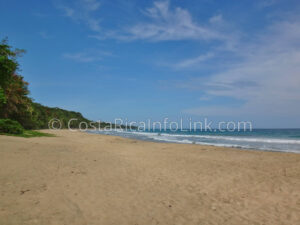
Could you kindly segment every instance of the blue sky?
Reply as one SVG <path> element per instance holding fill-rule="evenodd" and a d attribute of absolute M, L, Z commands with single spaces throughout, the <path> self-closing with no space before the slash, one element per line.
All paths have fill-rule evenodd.
<path fill-rule="evenodd" d="M 68 1 L 64 0 L 42 1 L 33 0 L 21 1 L 12 0 L 6 1 L 0 0 L 0 38 L 8 37 L 10 44 L 16 47 L 26 49 L 27 53 L 21 59 L 21 73 L 30 84 L 31 97 L 36 101 L 45 105 L 59 107 L 80 112 L 89 119 L 111 121 L 117 118 L 142 121 L 147 119 L 160 120 L 167 116 L 170 120 L 187 119 L 200 120 L 206 117 L 215 121 L 243 120 L 252 121 L 254 127 L 300 127 L 300 30 L 299 1 L 285 0 L 238 1 L 196 0 L 145 1 L 139 0 L 124 1 L 118 0 L 80 0 Z"/>

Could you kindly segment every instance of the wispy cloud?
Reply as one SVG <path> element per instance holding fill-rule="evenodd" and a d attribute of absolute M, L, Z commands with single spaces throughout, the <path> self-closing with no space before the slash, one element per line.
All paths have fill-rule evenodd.
<path fill-rule="evenodd" d="M 204 95 L 200 97 L 199 100 L 202 101 L 208 101 L 212 99 L 212 97 L 210 96 L 206 96 Z"/>
<path fill-rule="evenodd" d="M 219 14 L 212 16 L 209 20 L 210 23 L 215 24 L 219 24 L 224 22 L 223 19 L 223 18 L 222 14 Z"/>
<path fill-rule="evenodd" d="M 191 14 L 186 10 L 182 8 L 178 7 L 172 9 L 170 5 L 169 1 L 156 1 L 152 7 L 145 10 L 144 14 L 151 22 L 142 22 L 138 24 L 126 28 L 125 33 L 115 36 L 120 39 L 131 40 L 136 40 L 141 39 L 153 41 L 180 40 L 219 40 L 224 41 L 231 37 L 223 33 L 219 32 L 208 24 L 204 25 L 200 25 L 193 20 Z M 220 17 L 216 17 L 211 20 L 216 21 L 221 19 Z"/>
<path fill-rule="evenodd" d="M 300 110 L 299 100 L 300 98 L 300 91 L 299 87 L 300 81 L 300 46 L 298 41 L 300 38 L 300 19 L 296 20 L 289 20 L 275 23 L 269 27 L 264 35 L 261 35 L 257 42 L 251 43 L 245 43 L 240 46 L 240 51 L 244 51 L 244 58 L 240 63 L 232 65 L 229 69 L 221 73 L 216 73 L 209 77 L 204 78 L 202 77 L 192 79 L 188 81 L 181 81 L 176 85 L 178 88 L 193 89 L 198 89 L 204 92 L 208 96 L 219 96 L 242 100 L 246 103 L 239 108 L 226 108 L 222 107 L 217 110 L 215 106 L 209 107 L 198 107 L 186 110 L 187 113 L 197 114 L 212 113 L 221 115 L 225 112 L 234 114 L 238 113 L 243 114 L 262 114 L 267 115 L 270 111 L 274 115 L 289 116 L 296 116 Z"/>
<path fill-rule="evenodd" d="M 84 63 L 100 61 L 104 58 L 102 57 L 111 56 L 112 56 L 112 53 L 103 51 L 87 50 L 85 50 L 85 51 L 73 53 L 64 53 L 62 56 L 67 59 L 73 60 L 77 62 L 81 62 Z"/>
<path fill-rule="evenodd" d="M 44 39 L 50 39 L 54 37 L 47 32 L 45 31 L 40 31 L 38 34 Z"/>
<path fill-rule="evenodd" d="M 39 18 L 45 18 L 49 16 L 48 14 L 39 12 L 34 12 L 32 15 Z"/>
<path fill-rule="evenodd" d="M 214 15 L 206 21 L 201 21 L 201 23 L 197 23 L 192 17 L 189 11 L 180 7 L 171 7 L 170 1 L 166 0 L 162 1 L 155 1 L 152 7 L 141 10 L 144 18 L 144 22 L 140 22 L 132 25 L 127 25 L 120 29 L 113 29 L 109 30 L 101 28 L 100 23 L 102 19 L 100 16 L 95 14 L 99 9 L 101 5 L 97 0 L 78 0 L 70 6 L 65 4 L 57 6 L 65 13 L 63 14 L 76 22 L 83 23 L 94 33 L 87 36 L 100 40 L 112 38 L 125 41 L 144 40 L 155 42 L 160 41 L 192 40 L 205 41 L 214 41 L 223 42 L 228 46 L 233 45 L 237 38 L 234 32 L 225 32 L 226 24 L 221 13 Z"/>
<path fill-rule="evenodd" d="M 214 57 L 214 53 L 212 52 L 208 52 L 208 53 L 198 56 L 194 58 L 187 59 L 180 62 L 176 63 L 175 67 L 178 68 L 185 68 L 197 65 L 198 64 Z"/>
<path fill-rule="evenodd" d="M 203 42 L 201 43 L 213 42 L 214 46 L 214 49 L 205 53 L 192 58 L 183 59 L 178 62 L 159 62 L 158 65 L 170 67 L 174 69 L 183 69 L 192 67 L 196 67 L 200 64 L 216 56 L 219 52 L 226 51 L 236 51 L 236 47 L 239 41 L 239 36 L 229 25 L 224 19 L 222 14 L 218 13 L 203 21 L 196 22 L 189 11 L 180 7 L 171 7 L 170 1 L 166 0 L 167 1 L 154 1 L 153 6 L 142 11 L 146 21 L 134 25 L 128 26 L 122 30 L 106 32 L 104 34 L 89 36 L 102 40 L 106 38 L 114 38 L 125 41 L 144 40 L 152 42 L 167 41 L 176 41 L 185 40 Z"/>
<path fill-rule="evenodd" d="M 95 12 L 99 9 L 101 5 L 99 4 L 101 3 L 96 0 L 78 0 L 74 2 L 70 5 L 61 4 L 56 6 L 63 11 L 65 16 L 70 18 L 75 21 L 81 23 L 83 23 L 89 27 L 92 31 L 99 32 L 101 31 L 100 20 L 100 19 L 95 16 L 94 15 L 94 11 Z"/>
<path fill-rule="evenodd" d="M 261 0 L 257 3 L 257 7 L 260 9 L 261 9 L 272 6 L 279 2 L 281 0 Z"/>

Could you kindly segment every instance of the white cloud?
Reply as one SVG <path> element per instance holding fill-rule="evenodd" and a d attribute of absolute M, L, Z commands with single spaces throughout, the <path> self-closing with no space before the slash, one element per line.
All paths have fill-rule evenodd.
<path fill-rule="evenodd" d="M 215 24 L 223 23 L 223 18 L 222 14 L 217 14 L 219 15 L 212 16 L 209 20 L 210 23 Z"/>
<path fill-rule="evenodd" d="M 93 14 L 95 12 L 99 9 L 100 5 L 100 3 L 96 0 L 77 0 L 79 1 L 74 1 L 72 5 L 67 5 L 69 6 L 63 5 L 59 5 L 58 8 L 59 8 L 63 11 L 65 16 L 70 18 L 75 21 L 81 23 L 83 23 L 88 26 L 91 30 L 95 32 L 101 32 L 100 19 L 96 18 Z"/>
<path fill-rule="evenodd" d="M 156 1 L 151 9 L 150 7 L 144 11 L 144 15 L 151 21 L 149 22 L 142 22 L 133 26 L 126 28 L 125 34 L 117 35 L 114 33 L 114 37 L 125 40 L 135 40 L 142 39 L 152 41 L 181 40 L 206 40 L 229 41 L 232 37 L 211 27 L 209 23 L 204 21 L 207 25 L 201 25 L 195 22 L 192 18 L 191 14 L 186 10 L 179 7 L 172 9 L 170 6 L 169 1 L 162 1 L 158 2 Z M 221 15 L 211 18 L 211 22 L 216 22 L 222 20 L 222 16 Z"/>
<path fill-rule="evenodd" d="M 111 56 L 113 55 L 109 52 L 99 51 L 86 50 L 86 51 L 74 53 L 64 53 L 62 56 L 67 59 L 73 60 L 73 61 L 85 63 L 92 62 L 100 61 L 106 56 Z"/>
<path fill-rule="evenodd" d="M 213 106 L 209 107 L 196 107 L 184 111 L 193 114 L 213 113 L 221 115 L 225 113 L 234 115 L 238 114 L 259 115 L 266 115 L 270 114 L 280 116 L 293 116 L 298 117 L 300 109 L 300 87 L 300 46 L 299 42 L 300 36 L 300 21 L 286 21 L 274 24 L 267 29 L 265 35 L 261 35 L 259 39 L 254 43 L 245 43 L 238 48 L 243 52 L 244 58 L 239 64 L 231 65 L 233 66 L 224 72 L 213 74 L 212 76 L 204 78 L 199 77 L 185 82 L 181 81 L 176 87 L 191 89 L 198 89 L 204 92 L 208 96 L 219 96 L 232 98 L 246 102 L 239 107 L 230 108 Z"/>
<path fill-rule="evenodd" d="M 257 7 L 260 9 L 264 8 L 269 7 L 279 2 L 281 0 L 261 0 L 257 3 Z"/>
<path fill-rule="evenodd" d="M 214 53 L 210 52 L 209 51 L 208 53 L 201 55 L 197 57 L 184 60 L 178 63 L 176 63 L 175 67 L 178 68 L 184 68 L 194 66 L 200 63 L 212 58 L 213 56 L 214 58 Z"/>
<path fill-rule="evenodd" d="M 199 100 L 202 101 L 208 101 L 212 99 L 212 97 L 210 96 L 206 96 L 204 95 L 200 97 Z"/>
<path fill-rule="evenodd" d="M 38 34 L 44 39 L 50 39 L 54 37 L 47 32 L 45 31 L 40 31 Z"/>
<path fill-rule="evenodd" d="M 69 7 L 65 6 L 60 6 L 59 8 L 64 11 L 65 16 L 75 19 L 76 18 L 75 15 L 75 10 Z"/>
<path fill-rule="evenodd" d="M 83 7 L 85 7 L 87 11 L 94 11 L 98 9 L 99 9 L 100 5 L 100 3 L 96 0 L 82 0 Z"/>
<path fill-rule="evenodd" d="M 90 37 L 100 40 L 111 38 L 126 41 L 141 40 L 154 41 L 183 40 L 218 41 L 224 43 L 228 46 L 232 46 L 236 40 L 236 36 L 234 32 L 225 32 L 226 24 L 221 14 L 214 15 L 206 21 L 202 21 L 201 24 L 194 21 L 189 11 L 180 7 L 171 7 L 169 0 L 161 1 L 154 1 L 153 6 L 142 11 L 145 18 L 144 22 L 141 22 L 134 25 L 130 25 L 118 30 L 107 30 L 101 29 L 100 23 L 101 21 L 100 16 L 95 14 L 99 9 L 101 5 L 97 0 L 78 0 L 71 5 L 61 5 L 57 7 L 64 11 L 64 15 L 79 23 L 84 23 L 90 30 L 94 32 Z"/>
<path fill-rule="evenodd" d="M 99 57 L 89 56 L 83 53 L 67 53 L 63 54 L 63 57 L 69 59 L 79 62 L 87 62 L 98 61 L 102 59 L 103 58 Z"/>
<path fill-rule="evenodd" d="M 199 107 L 187 109 L 183 110 L 183 114 L 184 113 L 192 115 L 198 115 L 207 117 L 222 116 L 236 116 L 240 113 L 234 108 L 232 108 L 224 106 L 201 106 L 203 107 Z"/>

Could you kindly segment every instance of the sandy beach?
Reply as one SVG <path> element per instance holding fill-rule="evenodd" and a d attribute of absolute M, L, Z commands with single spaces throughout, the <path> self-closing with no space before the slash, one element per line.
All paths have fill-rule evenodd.
<path fill-rule="evenodd" d="M 42 225 L 125 225 L 162 224 L 202 225 L 211 224 L 231 225 L 252 224 L 300 224 L 300 154 L 243 150 L 207 146 L 145 142 L 117 137 L 62 130 L 44 132 L 55 133 L 57 137 L 22 138 L 0 135 L 0 224 L 7 225 L 35 224 Z"/>

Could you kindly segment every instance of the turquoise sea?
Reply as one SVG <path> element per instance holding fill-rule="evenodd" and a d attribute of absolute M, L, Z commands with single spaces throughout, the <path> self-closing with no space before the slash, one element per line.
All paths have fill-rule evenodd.
<path fill-rule="evenodd" d="M 223 132 L 219 131 L 203 131 L 199 130 L 193 131 L 173 131 L 169 130 L 161 131 L 150 130 L 144 131 L 133 131 L 117 129 L 118 130 L 100 131 L 87 131 L 89 132 L 102 134 L 113 135 L 142 140 L 160 142 L 168 142 L 190 144 L 212 145 L 216 146 L 233 147 L 247 149 L 255 149 L 267 151 L 272 151 L 291 152 L 300 153 L 300 129 L 256 129 L 244 131 L 227 131 Z"/>

